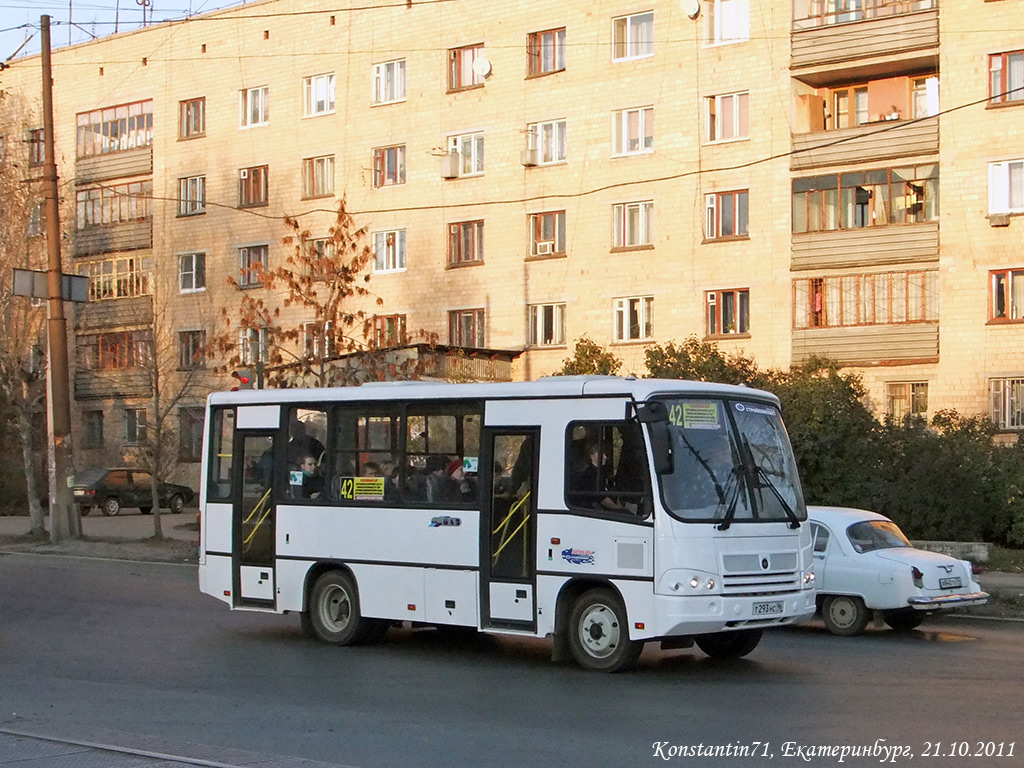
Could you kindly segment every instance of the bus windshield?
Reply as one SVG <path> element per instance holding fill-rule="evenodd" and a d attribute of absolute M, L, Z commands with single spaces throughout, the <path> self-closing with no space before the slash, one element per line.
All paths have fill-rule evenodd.
<path fill-rule="evenodd" d="M 668 416 L 667 431 L 672 457 L 671 471 L 659 476 L 662 498 L 669 512 L 683 521 L 718 523 L 723 529 L 735 522 L 762 522 L 783 521 L 795 524 L 806 519 L 806 511 L 792 450 L 778 408 L 766 403 L 710 398 L 664 399 Z"/>

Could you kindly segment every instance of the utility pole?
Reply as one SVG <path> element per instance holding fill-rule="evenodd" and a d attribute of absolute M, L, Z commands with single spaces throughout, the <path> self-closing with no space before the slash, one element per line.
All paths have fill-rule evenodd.
<path fill-rule="evenodd" d="M 48 409 L 50 441 L 49 472 L 51 540 L 55 543 L 80 535 L 71 502 L 70 475 L 70 403 L 67 328 L 64 314 L 60 244 L 59 200 L 58 181 L 55 158 L 50 27 L 50 17 L 44 14 L 41 18 L 42 85 L 45 151 L 43 172 L 45 195 L 45 217 L 48 259 L 47 281 L 48 301 L 49 402 Z"/>

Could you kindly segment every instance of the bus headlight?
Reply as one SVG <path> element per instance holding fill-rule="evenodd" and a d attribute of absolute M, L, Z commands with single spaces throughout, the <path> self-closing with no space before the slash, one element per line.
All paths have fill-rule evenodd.
<path fill-rule="evenodd" d="M 706 586 L 708 590 L 713 590 L 715 587 L 715 581 L 712 577 L 712 579 L 708 579 Z"/>
<path fill-rule="evenodd" d="M 691 588 L 697 589 L 700 583 L 700 582 L 698 578 L 695 576 L 693 577 L 692 577 L 689 583 L 690 583 Z"/>
<path fill-rule="evenodd" d="M 812 585 L 815 580 L 815 575 L 812 570 L 804 575 L 803 581 L 806 586 Z"/>

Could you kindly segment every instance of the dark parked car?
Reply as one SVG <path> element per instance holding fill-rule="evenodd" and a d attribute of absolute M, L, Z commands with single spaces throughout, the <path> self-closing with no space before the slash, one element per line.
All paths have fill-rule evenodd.
<path fill-rule="evenodd" d="M 129 468 L 111 468 L 107 469 L 90 469 L 76 473 L 72 487 L 74 501 L 79 507 L 82 515 L 87 515 L 95 505 L 106 515 L 116 515 L 124 508 L 137 507 L 143 515 L 152 512 L 151 472 Z M 175 514 L 182 512 L 187 504 L 191 503 L 195 494 L 190 487 L 161 481 L 158 485 L 159 506 L 168 508 Z"/>

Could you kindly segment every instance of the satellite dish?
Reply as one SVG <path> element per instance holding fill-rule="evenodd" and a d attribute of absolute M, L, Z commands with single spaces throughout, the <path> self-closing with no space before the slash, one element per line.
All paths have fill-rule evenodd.
<path fill-rule="evenodd" d="M 474 59 L 472 66 L 474 73 L 481 78 L 486 78 L 492 73 L 492 64 L 485 56 L 481 55 Z"/>
<path fill-rule="evenodd" d="M 691 19 L 696 19 L 699 15 L 701 10 L 699 0 L 681 0 L 682 11 Z"/>

